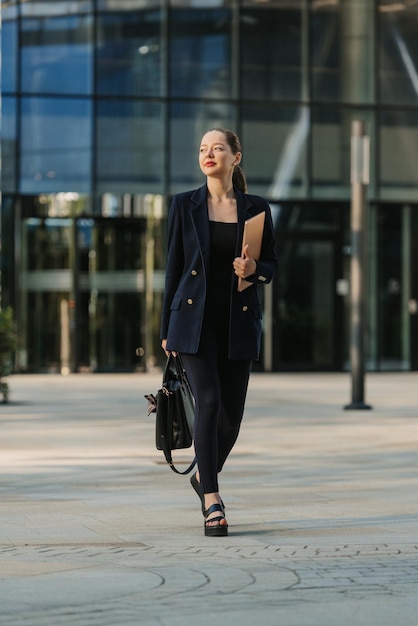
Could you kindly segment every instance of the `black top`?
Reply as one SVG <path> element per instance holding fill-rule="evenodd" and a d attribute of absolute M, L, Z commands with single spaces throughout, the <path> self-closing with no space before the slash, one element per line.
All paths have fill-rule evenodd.
<path fill-rule="evenodd" d="M 217 326 L 220 324 L 224 327 L 229 325 L 230 296 L 231 284 L 233 269 L 232 265 L 235 255 L 237 231 L 237 223 L 227 223 L 210 221 L 210 263 L 206 307 L 206 319 Z"/>

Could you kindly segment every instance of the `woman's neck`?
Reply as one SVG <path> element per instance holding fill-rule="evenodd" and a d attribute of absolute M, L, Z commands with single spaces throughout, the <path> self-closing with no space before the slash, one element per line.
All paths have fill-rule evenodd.
<path fill-rule="evenodd" d="M 229 201 L 227 200 L 235 199 L 235 194 L 232 182 L 232 179 L 225 180 L 213 179 L 207 179 L 208 195 L 215 203 Z"/>
<path fill-rule="evenodd" d="M 232 223 L 237 222 L 237 208 L 234 190 L 231 181 L 229 185 L 220 183 L 221 181 L 208 180 L 208 197 L 207 202 L 209 219 L 213 221 Z"/>

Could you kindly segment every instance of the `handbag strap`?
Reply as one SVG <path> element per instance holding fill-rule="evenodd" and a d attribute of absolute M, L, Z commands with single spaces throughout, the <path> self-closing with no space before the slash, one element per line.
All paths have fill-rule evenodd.
<path fill-rule="evenodd" d="M 170 370 L 175 372 L 177 379 L 181 382 L 188 382 L 184 367 L 179 353 L 175 358 L 170 352 L 166 362 L 163 379 L 165 382 L 170 376 Z M 172 471 L 180 475 L 185 475 L 191 472 L 197 462 L 197 458 L 196 455 L 187 469 L 183 471 L 178 470 L 175 466 L 172 458 L 172 454 L 167 442 L 164 438 L 162 442 L 163 448 L 163 452 L 167 462 Z"/>
<path fill-rule="evenodd" d="M 172 379 L 174 375 L 177 380 L 182 383 L 186 381 L 189 385 L 186 374 L 180 354 L 178 352 L 175 358 L 171 353 L 167 359 L 165 368 L 164 373 L 163 380 Z"/>
<path fill-rule="evenodd" d="M 183 475 L 190 473 L 195 466 L 197 462 L 197 457 L 195 456 L 193 460 L 187 469 L 183 471 L 178 470 L 175 466 L 172 458 L 172 454 L 167 441 L 165 437 L 161 437 L 161 444 L 163 448 L 163 452 L 167 463 L 170 467 L 172 471 L 178 474 Z"/>
<path fill-rule="evenodd" d="M 176 468 L 171 457 L 171 454 L 169 454 L 169 458 L 168 459 L 166 455 L 167 462 L 169 465 L 172 471 L 180 475 L 185 475 L 191 472 L 192 470 L 195 466 L 197 462 L 197 457 L 195 456 L 192 462 L 189 466 L 185 471 L 181 471 Z"/>

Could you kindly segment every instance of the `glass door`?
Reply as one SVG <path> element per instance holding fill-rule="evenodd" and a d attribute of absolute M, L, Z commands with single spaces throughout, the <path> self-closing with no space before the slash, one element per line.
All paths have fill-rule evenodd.
<path fill-rule="evenodd" d="M 342 354 L 346 342 L 344 338 L 343 325 L 344 296 L 346 292 L 342 278 L 342 253 L 338 237 L 329 235 L 300 234 L 286 235 L 279 247 L 279 277 L 275 316 L 274 370 L 341 370 Z"/>
<path fill-rule="evenodd" d="M 152 368 L 161 350 L 159 343 L 159 315 L 163 276 L 156 253 L 156 231 L 160 232 L 160 227 L 154 224 L 153 216 L 149 216 L 130 219 L 116 219 L 110 218 L 77 220 L 78 259 L 77 266 L 77 359 L 78 369 L 87 369 L 95 371 L 132 371 L 138 368 Z M 144 358 L 139 360 L 135 352 L 138 347 L 144 348 Z"/>
<path fill-rule="evenodd" d="M 409 205 L 381 205 L 376 208 L 376 241 L 374 281 L 370 288 L 376 295 L 376 303 L 372 306 L 371 325 L 371 333 L 376 336 L 375 346 L 371 349 L 371 368 L 379 370 L 407 370 L 418 368 L 417 341 L 418 307 L 418 297 L 416 259 L 416 240 L 418 232 L 417 217 L 418 207 Z"/>
<path fill-rule="evenodd" d="M 141 220 L 115 219 L 77 219 L 78 247 L 78 279 L 77 314 L 78 322 L 77 353 L 78 368 L 96 371 L 132 371 L 138 363 L 134 350 L 142 343 L 143 321 L 144 274 L 143 269 L 144 243 L 144 226 Z"/>
<path fill-rule="evenodd" d="M 19 353 L 19 368 L 25 371 L 68 373 L 71 369 L 74 356 L 72 349 L 72 335 L 74 331 L 74 286 L 72 268 L 74 256 L 74 241 L 73 220 L 68 218 L 37 218 L 33 217 L 22 220 L 21 266 L 20 287 L 21 299 L 18 310 L 22 346 Z"/>
<path fill-rule="evenodd" d="M 20 352 L 19 367 L 22 371 L 66 373 L 80 371 L 129 371 L 152 368 L 163 354 L 159 342 L 159 321 L 164 275 L 161 239 L 161 223 L 152 214 L 133 218 L 80 218 L 32 217 L 23 219 L 21 226 L 21 270 L 19 278 L 19 299 L 18 314 L 22 346 Z M 144 357 L 140 360 L 136 354 L 137 347 L 144 348 Z"/>

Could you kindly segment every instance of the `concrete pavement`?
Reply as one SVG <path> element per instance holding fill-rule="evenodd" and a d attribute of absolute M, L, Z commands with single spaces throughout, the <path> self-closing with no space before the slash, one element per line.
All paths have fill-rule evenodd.
<path fill-rule="evenodd" d="M 158 389 L 162 374 L 39 375 L 11 376 L 11 404 L 0 406 L 1 449 L 0 460 L 0 624 L 11 626 L 176 626 L 220 624 L 236 626 L 342 626 L 405 626 L 416 623 L 418 607 L 417 479 L 418 475 L 418 378 L 415 373 L 367 374 L 366 399 L 373 407 L 373 411 L 343 411 L 350 399 L 350 380 L 347 374 L 252 374 L 242 433 L 222 477 L 222 496 L 226 504 L 230 533 L 228 538 L 205 538 L 199 502 L 186 477 L 176 476 L 163 462 L 162 453 L 154 450 L 154 421 L 147 417 L 144 394 Z M 178 462 L 188 462 L 191 451 L 177 453 Z"/>

